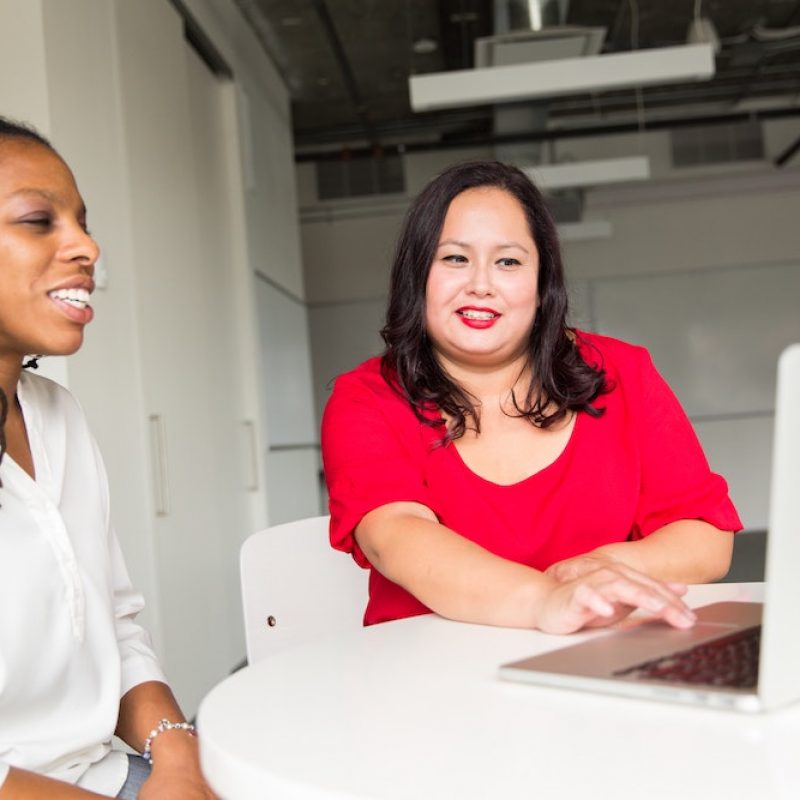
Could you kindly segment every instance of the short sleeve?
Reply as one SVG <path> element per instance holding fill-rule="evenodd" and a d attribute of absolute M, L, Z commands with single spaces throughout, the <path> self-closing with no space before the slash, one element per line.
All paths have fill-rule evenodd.
<path fill-rule="evenodd" d="M 637 347 L 636 392 L 630 401 L 635 407 L 641 463 L 641 486 L 633 533 L 634 538 L 641 538 L 670 523 L 684 519 L 703 520 L 722 530 L 738 532 L 743 526 L 729 497 L 727 483 L 721 476 L 711 471 L 699 441 L 677 398 L 655 367 L 647 351 Z"/>
<path fill-rule="evenodd" d="M 391 390 L 379 374 L 356 371 L 337 378 L 323 416 L 321 438 L 323 461 L 331 514 L 330 537 L 334 548 L 350 553 L 361 567 L 369 566 L 368 560 L 355 541 L 354 530 L 363 517 L 370 511 L 393 502 L 416 502 L 430 507 L 430 499 L 424 475 L 422 426 L 406 403 Z"/>

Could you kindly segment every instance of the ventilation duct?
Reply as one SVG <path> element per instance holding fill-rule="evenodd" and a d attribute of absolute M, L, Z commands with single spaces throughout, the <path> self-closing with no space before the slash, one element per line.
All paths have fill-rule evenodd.
<path fill-rule="evenodd" d="M 475 67 L 480 68 L 502 67 L 596 54 L 601 50 L 605 35 L 605 28 L 578 28 L 561 25 L 567 15 L 569 0 L 494 0 L 494 36 L 475 39 Z M 547 126 L 547 101 L 531 101 L 524 104 L 495 106 L 493 113 L 493 131 L 496 136 L 511 136 L 529 131 L 544 130 Z M 495 157 L 502 161 L 523 164 L 536 164 L 542 161 L 542 143 L 529 143 L 500 145 L 495 148 Z"/>

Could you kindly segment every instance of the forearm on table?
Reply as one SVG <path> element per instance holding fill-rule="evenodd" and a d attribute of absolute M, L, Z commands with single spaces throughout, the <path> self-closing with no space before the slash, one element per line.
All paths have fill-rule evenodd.
<path fill-rule="evenodd" d="M 415 503 L 394 503 L 375 510 L 366 515 L 356 530 L 356 539 L 373 567 L 390 580 L 404 588 L 434 612 L 450 619 L 510 627 L 534 628 L 537 623 L 537 612 L 543 598 L 555 583 L 553 579 L 532 568 L 499 557 L 440 524 L 428 509 Z"/>
<path fill-rule="evenodd" d="M 145 797 L 145 788 L 151 789 L 147 793 L 148 798 L 170 797 L 198 799 L 212 798 L 213 794 L 204 779 L 200 766 L 198 739 L 186 730 L 178 728 L 162 730 L 151 741 L 152 774 L 143 787 L 140 797 Z M 150 681 L 135 686 L 124 695 L 120 703 L 120 712 L 116 734 L 141 753 L 145 742 L 162 718 L 172 723 L 185 722 L 185 718 L 168 685 L 157 681 Z"/>
<path fill-rule="evenodd" d="M 733 546 L 733 533 L 722 531 L 701 520 L 680 520 L 662 527 L 643 539 L 600 546 L 595 552 L 606 555 L 656 579 L 689 583 L 702 583 L 711 582 L 724 576 L 729 570 Z"/>
<path fill-rule="evenodd" d="M 80 788 L 71 784 L 60 781 L 32 772 L 11 767 L 5 780 L 0 787 L 0 800 L 101 800 L 104 796 Z"/>
<path fill-rule="evenodd" d="M 116 734 L 137 751 L 142 752 L 145 741 L 161 719 L 166 719 L 173 723 L 184 722 L 185 718 L 168 685 L 157 681 L 148 681 L 132 688 L 122 697 Z M 178 729 L 161 732 L 153 739 L 151 753 L 154 764 L 199 772 L 199 758 L 197 740 L 186 731 Z"/>
<path fill-rule="evenodd" d="M 184 722 L 185 718 L 179 707 L 169 686 L 159 681 L 147 681 L 131 688 L 121 699 L 116 735 L 140 753 L 150 733 L 160 720 L 165 718 L 172 722 Z"/>

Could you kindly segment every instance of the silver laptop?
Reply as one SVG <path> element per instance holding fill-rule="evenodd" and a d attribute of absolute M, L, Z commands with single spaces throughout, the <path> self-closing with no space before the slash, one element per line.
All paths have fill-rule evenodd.
<path fill-rule="evenodd" d="M 508 680 L 750 711 L 763 711 L 800 699 L 800 637 L 797 633 L 797 612 L 800 607 L 800 580 L 796 577 L 800 558 L 800 343 L 789 346 L 779 358 L 764 603 L 722 602 L 695 609 L 699 618 L 693 629 L 678 630 L 656 621 L 637 623 L 562 649 L 500 666 L 500 677 Z"/>

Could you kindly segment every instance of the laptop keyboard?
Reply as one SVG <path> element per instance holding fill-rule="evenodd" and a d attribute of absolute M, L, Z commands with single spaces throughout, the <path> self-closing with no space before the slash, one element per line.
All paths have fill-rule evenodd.
<path fill-rule="evenodd" d="M 715 640 L 672 654 L 616 671 L 615 675 L 632 677 L 637 679 L 708 685 L 735 688 L 755 688 L 758 677 L 758 666 L 761 626 L 755 626 Z"/>

